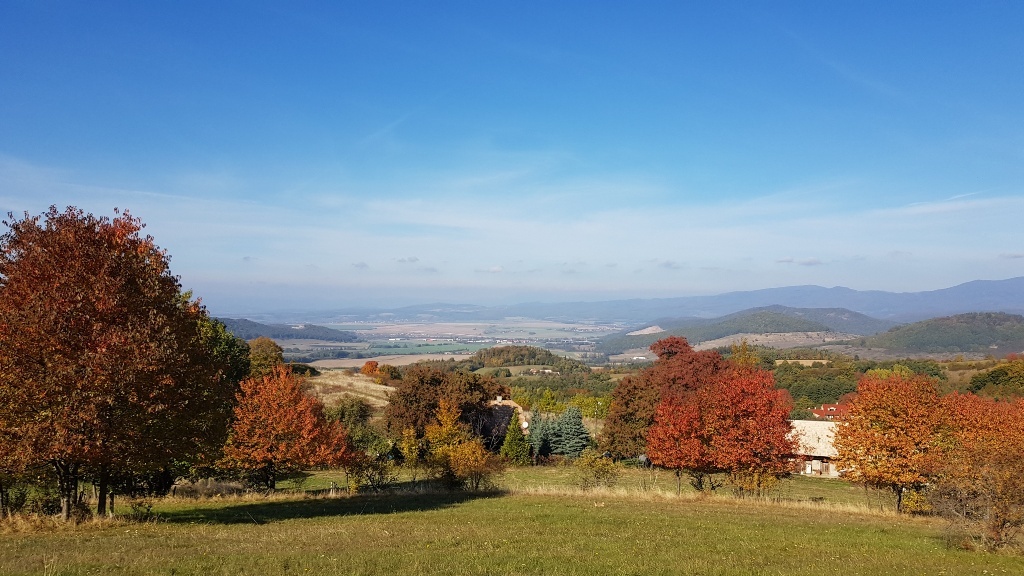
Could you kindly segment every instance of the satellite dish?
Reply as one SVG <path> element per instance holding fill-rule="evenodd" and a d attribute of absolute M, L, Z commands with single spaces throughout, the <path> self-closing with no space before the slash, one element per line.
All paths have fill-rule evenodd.
<path fill-rule="evenodd" d="M 529 427 L 529 422 L 525 422 L 525 420 L 522 424 L 522 428 L 525 429 Z"/>

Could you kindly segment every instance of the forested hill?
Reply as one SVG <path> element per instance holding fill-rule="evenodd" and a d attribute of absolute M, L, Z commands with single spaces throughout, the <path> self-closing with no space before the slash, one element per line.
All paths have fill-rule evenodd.
<path fill-rule="evenodd" d="M 557 355 L 545 349 L 531 346 L 499 346 L 480 350 L 468 358 L 456 362 L 433 361 L 440 362 L 441 367 L 450 370 L 460 370 L 473 371 L 487 367 L 538 366 L 546 366 L 560 374 L 590 374 L 590 368 L 583 362 L 570 358 Z"/>
<path fill-rule="evenodd" d="M 999 356 L 1014 352 L 1019 353 L 1024 351 L 1024 316 L 1002 313 L 968 313 L 947 317 L 932 319 L 894 328 L 884 333 L 865 339 L 865 344 L 872 348 L 883 348 L 896 352 L 951 353 L 983 352 Z"/>
<path fill-rule="evenodd" d="M 360 340 L 354 332 L 342 331 L 311 324 L 291 325 L 263 324 L 244 319 L 217 318 L 231 332 L 242 339 L 249 340 L 262 336 L 268 337 L 275 340 L 294 339 L 302 339 L 321 340 L 333 342 L 354 342 Z"/>
<path fill-rule="evenodd" d="M 714 319 L 687 318 L 675 320 L 666 320 L 663 324 L 657 323 L 664 331 L 655 333 L 630 335 L 626 332 L 610 335 L 600 340 L 599 351 L 610 354 L 620 353 L 626 350 L 649 347 L 653 342 L 672 335 L 681 336 L 694 344 L 704 341 L 717 339 L 737 334 L 752 333 L 825 332 L 834 330 L 825 324 L 771 308 L 763 308 L 745 311 Z"/>

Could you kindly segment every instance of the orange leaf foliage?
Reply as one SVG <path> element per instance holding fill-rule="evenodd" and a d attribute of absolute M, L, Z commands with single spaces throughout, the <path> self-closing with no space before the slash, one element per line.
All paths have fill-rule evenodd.
<path fill-rule="evenodd" d="M 45 215 L 4 222 L 10 230 L 0 238 L 0 442 L 33 464 L 49 463 L 56 469 L 67 514 L 69 499 L 76 495 L 78 474 L 110 469 L 126 472 L 145 472 L 175 459 L 191 460 L 221 442 L 233 390 L 202 335 L 202 326 L 210 321 L 201 305 L 183 295 L 176 277 L 169 272 L 167 256 L 149 236 L 141 236 L 142 223 L 125 212 L 112 219 L 93 216 L 73 207 L 60 212 L 53 206 Z"/>
<path fill-rule="evenodd" d="M 887 375 L 866 375 L 858 382 L 857 395 L 853 400 L 847 417 L 836 432 L 835 445 L 838 453 L 837 464 L 851 480 L 873 486 L 891 488 L 899 497 L 904 489 L 922 486 L 927 480 L 930 452 L 937 445 L 942 423 L 939 397 L 932 379 L 926 376 L 916 375 L 909 376 L 894 372 Z"/>
<path fill-rule="evenodd" d="M 277 474 L 315 466 L 343 466 L 352 455 L 346 432 L 338 421 L 328 425 L 320 401 L 303 393 L 300 380 L 286 366 L 277 366 L 272 373 L 260 378 L 253 378 L 243 381 L 237 399 L 231 434 L 224 450 L 223 467 L 257 474 L 260 480 L 272 489 Z"/>
<path fill-rule="evenodd" d="M 953 394 L 941 399 L 946 418 L 946 431 L 940 449 L 936 450 L 932 468 L 933 488 L 940 513 L 960 521 L 980 523 L 981 537 L 985 546 L 993 550 L 1007 544 L 1024 525 L 1024 401 L 1008 402 L 979 397 L 972 394 Z"/>

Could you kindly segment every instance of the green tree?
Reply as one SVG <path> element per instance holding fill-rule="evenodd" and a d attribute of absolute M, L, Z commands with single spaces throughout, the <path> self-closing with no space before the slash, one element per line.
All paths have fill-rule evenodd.
<path fill-rule="evenodd" d="M 368 450 L 382 439 L 382 435 L 370 422 L 374 411 L 372 406 L 365 400 L 354 395 L 346 394 L 341 399 L 337 405 L 325 411 L 328 419 L 340 422 L 347 431 L 353 445 L 364 451 Z"/>
<path fill-rule="evenodd" d="M 969 390 L 980 395 L 1001 399 L 1008 399 L 1024 397 L 1024 358 L 1014 357 L 1007 362 L 1001 364 L 987 371 L 975 374 L 970 381 Z"/>
<path fill-rule="evenodd" d="M 575 406 L 569 406 L 559 417 L 556 423 L 558 438 L 555 452 L 570 458 L 577 458 L 591 443 L 591 436 L 583 423 L 581 411 Z"/>
<path fill-rule="evenodd" d="M 520 425 L 518 413 L 514 411 L 508 424 L 504 440 L 501 448 L 500 453 L 510 464 L 518 466 L 526 465 L 530 463 L 530 447 Z"/>
<path fill-rule="evenodd" d="M 536 410 L 531 413 L 529 433 L 528 439 L 535 457 L 540 458 L 545 458 L 551 455 L 553 450 L 552 441 L 552 429 L 554 424 L 549 418 L 542 415 Z"/>
<path fill-rule="evenodd" d="M 260 378 L 273 373 L 276 367 L 284 363 L 283 354 L 283 349 L 273 340 L 265 336 L 261 336 L 249 341 L 250 357 L 250 376 L 254 378 Z"/>
<path fill-rule="evenodd" d="M 573 463 L 576 472 L 575 476 L 578 484 L 582 489 L 586 490 L 596 487 L 609 487 L 614 485 L 620 474 L 620 469 L 612 459 L 591 448 L 586 448 Z"/>

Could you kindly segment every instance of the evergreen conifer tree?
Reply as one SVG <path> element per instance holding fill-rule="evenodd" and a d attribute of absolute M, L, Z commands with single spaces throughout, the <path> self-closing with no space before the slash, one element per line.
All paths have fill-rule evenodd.
<path fill-rule="evenodd" d="M 529 441 L 532 447 L 534 456 L 539 457 L 548 457 L 552 452 L 552 448 L 550 432 L 552 423 L 546 418 L 540 415 L 538 411 L 534 410 L 531 415 Z"/>
<path fill-rule="evenodd" d="M 530 464 L 530 446 L 520 426 L 518 412 L 514 411 L 508 424 L 503 444 L 499 453 L 511 464 L 518 466 Z"/>
<path fill-rule="evenodd" d="M 558 419 L 555 426 L 558 432 L 556 453 L 562 454 L 569 458 L 577 458 L 591 443 L 591 438 L 582 421 L 582 414 L 579 408 L 571 405 Z"/>

